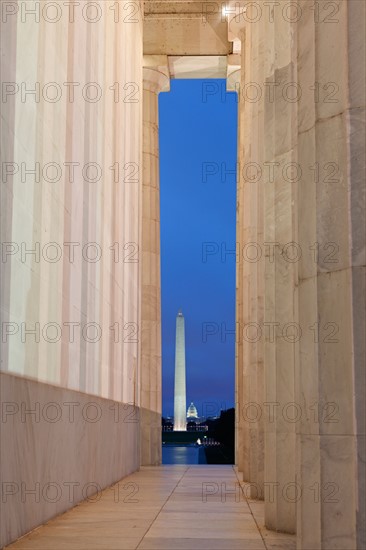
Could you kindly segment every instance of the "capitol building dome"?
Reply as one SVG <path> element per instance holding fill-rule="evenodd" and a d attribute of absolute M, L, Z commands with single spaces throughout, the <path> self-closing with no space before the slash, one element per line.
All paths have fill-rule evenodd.
<path fill-rule="evenodd" d="M 196 408 L 193 402 L 191 402 L 191 403 L 187 410 L 187 419 L 197 419 L 198 417 L 198 413 Z"/>

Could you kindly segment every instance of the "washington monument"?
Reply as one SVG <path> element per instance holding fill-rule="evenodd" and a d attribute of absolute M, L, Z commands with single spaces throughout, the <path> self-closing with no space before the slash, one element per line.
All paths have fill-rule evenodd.
<path fill-rule="evenodd" d="M 175 380 L 174 403 L 174 431 L 186 431 L 186 376 L 185 353 L 185 331 L 184 318 L 180 309 L 176 318 L 176 338 L 175 361 Z"/>

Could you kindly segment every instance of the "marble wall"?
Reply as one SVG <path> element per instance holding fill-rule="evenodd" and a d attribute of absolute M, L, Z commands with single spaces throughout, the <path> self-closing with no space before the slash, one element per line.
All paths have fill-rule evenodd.
<path fill-rule="evenodd" d="M 100 497 L 101 490 L 118 481 L 138 468 L 140 448 L 140 409 L 133 405 L 54 386 L 7 373 L 0 373 L 0 382 L 2 408 L 1 427 L 1 529 L 0 546 L 2 547 L 27 532 L 85 499 L 96 502 Z M 119 492 L 115 489 L 114 499 L 116 503 L 128 497 L 134 488 L 125 488 Z"/>

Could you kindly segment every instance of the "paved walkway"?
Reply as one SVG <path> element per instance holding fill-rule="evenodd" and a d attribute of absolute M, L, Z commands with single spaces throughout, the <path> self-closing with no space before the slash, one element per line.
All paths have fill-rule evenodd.
<path fill-rule="evenodd" d="M 271 532 L 263 528 L 263 503 L 245 499 L 233 467 L 229 466 L 198 466 L 174 465 L 157 467 L 145 467 L 104 491 L 95 502 L 83 502 L 64 514 L 54 519 L 6 548 L 14 550 L 97 550 L 180 550 L 184 549 L 195 550 L 291 550 L 295 549 L 295 537 Z"/>

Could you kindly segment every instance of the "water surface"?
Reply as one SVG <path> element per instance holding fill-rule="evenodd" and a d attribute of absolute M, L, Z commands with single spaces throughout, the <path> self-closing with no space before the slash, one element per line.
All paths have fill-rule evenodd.
<path fill-rule="evenodd" d="M 184 445 L 168 445 L 166 444 L 162 446 L 162 464 L 205 464 L 206 460 L 204 450 L 203 448 L 195 445 L 190 444 Z"/>

